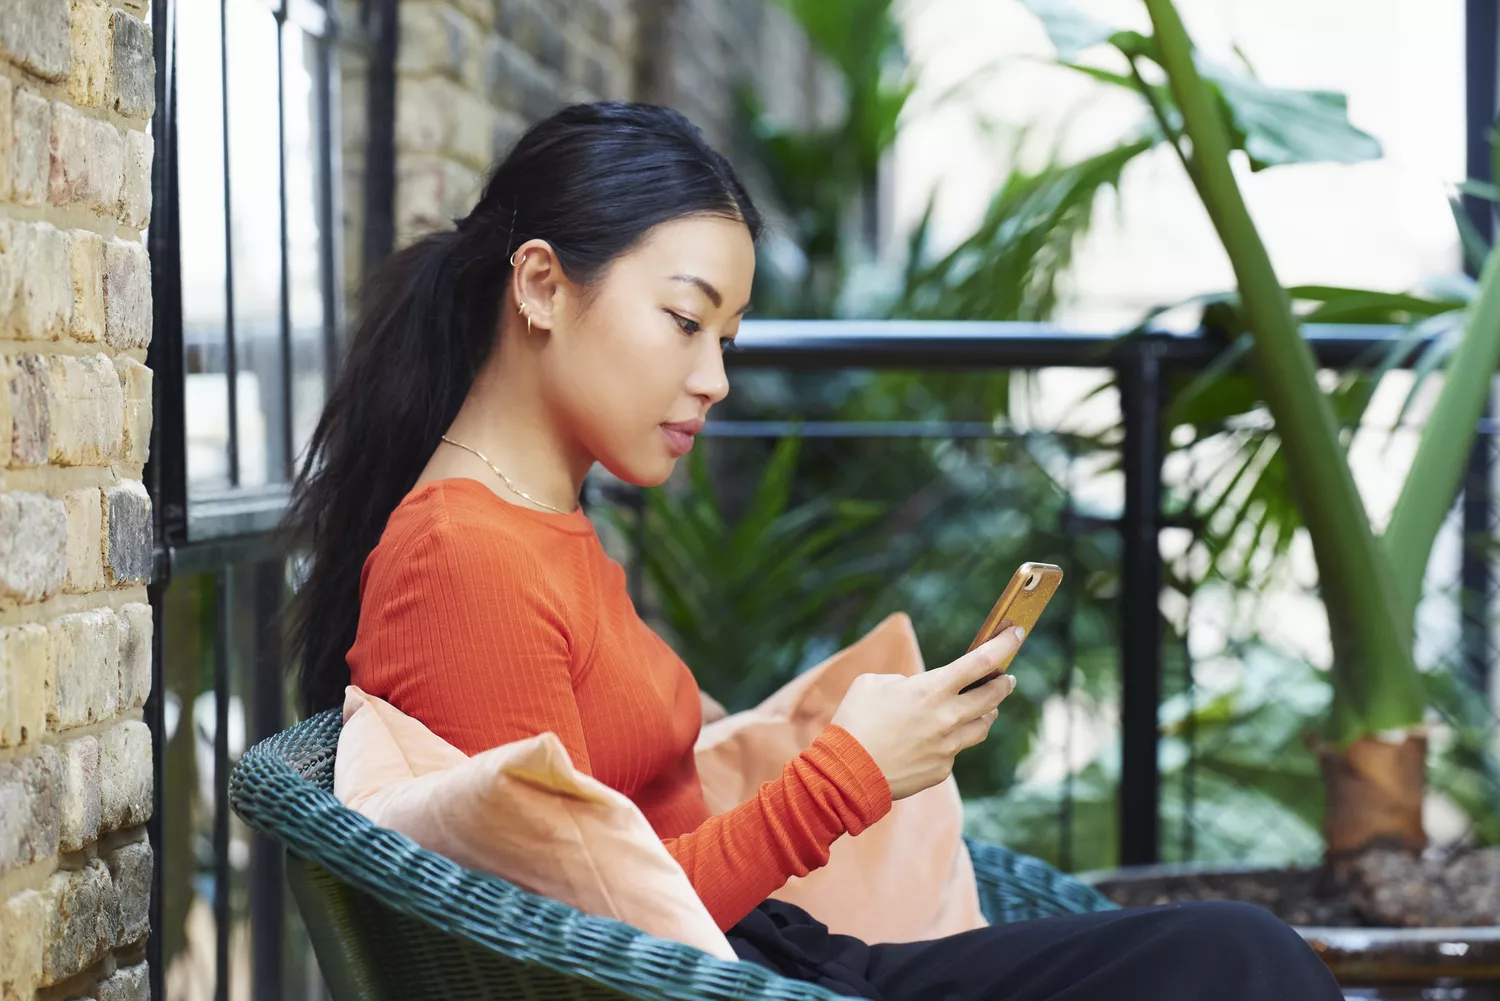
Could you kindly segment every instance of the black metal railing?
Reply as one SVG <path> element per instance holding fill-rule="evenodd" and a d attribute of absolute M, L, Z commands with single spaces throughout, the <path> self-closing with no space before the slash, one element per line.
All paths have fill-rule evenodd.
<path fill-rule="evenodd" d="M 746 324 L 732 357 L 735 368 L 807 372 L 857 368 L 913 371 L 1029 369 L 1047 367 L 1107 367 L 1115 372 L 1123 434 L 1118 457 L 1124 478 L 1123 505 L 1116 525 L 1121 541 L 1119 623 L 1120 706 L 1119 859 L 1124 864 L 1150 863 L 1162 859 L 1159 711 L 1163 692 L 1164 637 L 1158 598 L 1164 576 L 1159 536 L 1164 522 L 1162 465 L 1166 447 L 1163 411 L 1167 379 L 1174 374 L 1199 371 L 1223 353 L 1225 340 L 1210 330 L 1189 334 L 1146 333 L 1127 336 L 1077 333 L 1038 323 L 907 323 L 899 321 L 765 321 Z M 1463 656 L 1480 691 L 1488 691 L 1491 644 L 1493 554 L 1467 546 L 1462 583 L 1472 589 L 1464 596 Z M 1406 331 L 1398 326 L 1308 324 L 1303 333 L 1321 367 L 1343 371 L 1376 367 L 1389 355 L 1388 346 Z M 857 422 L 770 426 L 752 421 L 716 421 L 705 430 L 706 437 L 799 435 L 823 437 L 891 436 L 902 429 Z M 1469 479 L 1461 506 L 1465 539 L 1490 539 L 1495 499 L 1487 476 Z M 1488 458 L 1495 429 L 1483 420 L 1476 452 Z M 951 437 L 965 434 L 963 426 L 948 426 L 927 431 Z M 1490 470 L 1493 464 L 1481 460 L 1476 468 Z M 1405 363 L 1418 364 L 1420 349 Z"/>
<path fill-rule="evenodd" d="M 332 143 L 338 131 L 332 87 L 338 27 L 335 8 L 319 0 L 159 0 L 151 5 L 157 71 L 152 216 L 147 238 L 153 266 L 154 331 L 147 361 L 155 376 L 153 441 L 144 477 L 152 497 L 155 552 L 150 597 L 155 619 L 153 688 L 144 713 L 153 736 L 155 795 L 149 835 L 156 852 L 148 953 L 154 998 L 167 998 L 170 979 L 185 996 L 228 999 L 232 980 L 249 980 L 256 1000 L 285 997 L 285 972 L 310 959 L 284 888 L 281 848 L 239 826 L 227 803 L 227 779 L 240 744 L 271 735 L 287 723 L 277 618 L 285 598 L 286 566 L 267 535 L 280 516 L 302 439 L 336 367 L 340 304 L 334 232 L 338 214 Z M 262 411 L 266 434 L 252 440 L 239 418 L 255 406 Z M 266 159 L 265 170 L 235 170 L 249 156 Z M 265 471 L 260 483 L 244 476 L 247 459 Z M 207 407 L 189 391 L 213 381 Z M 206 455 L 215 471 L 206 477 L 193 466 Z M 270 241 L 266 247 L 244 243 L 250 230 Z M 223 260 L 222 273 L 205 273 L 204 261 Z M 256 400 L 239 399 L 243 386 L 255 386 Z M 197 117 L 182 119 L 190 97 Z"/>
<path fill-rule="evenodd" d="M 1117 650 L 1119 694 L 1118 858 L 1124 862 L 1152 862 L 1162 857 L 1161 709 L 1165 687 L 1184 688 L 1166 669 L 1186 655 L 1166 641 L 1157 597 L 1164 572 L 1159 536 L 1163 526 L 1164 388 L 1168 377 L 1199 370 L 1221 352 L 1222 342 L 1212 334 L 1117 336 L 1076 334 L 1045 325 L 800 322 L 747 322 L 733 357 L 734 380 L 759 370 L 793 375 L 813 383 L 847 370 L 994 373 L 1063 367 L 1112 369 L 1120 396 L 1120 432 L 1115 447 L 1125 486 L 1119 515 L 1103 519 L 1079 513 L 1067 501 L 1060 532 L 1113 532 L 1120 539 Z M 181 541 L 181 525 L 160 535 L 156 565 L 172 574 L 153 585 L 160 639 L 169 645 L 186 631 L 194 631 L 209 681 L 194 697 L 210 696 L 214 723 L 200 737 L 211 740 L 212 820 L 207 846 L 217 923 L 220 973 L 231 965 L 229 931 L 240 920 L 250 931 L 257 997 L 278 996 L 285 973 L 288 911 L 280 877 L 280 853 L 268 843 L 252 838 L 249 857 L 231 862 L 231 824 L 223 785 L 238 750 L 286 725 L 290 715 L 275 619 L 288 593 L 285 565 L 263 532 L 203 542 Z M 902 439 L 999 440 L 1023 444 L 1050 431 L 1015 432 L 985 420 L 892 419 L 879 421 L 805 420 L 800 412 L 711 421 L 704 433 L 712 444 L 792 436 L 829 441 L 894 441 Z M 1375 364 L 1395 328 L 1311 328 L 1307 338 L 1321 364 L 1336 369 Z M 190 614 L 163 591 L 168 579 L 198 589 L 207 605 Z M 1486 483 L 1472 483 L 1463 511 L 1494 508 Z M 166 755 L 158 753 L 159 832 L 162 797 L 174 780 L 164 772 Z M 159 642 L 156 693 L 171 695 Z M 245 914 L 230 912 L 236 885 L 249 888 Z M 640 564 L 626 556 L 632 588 L 639 597 L 643 588 Z M 1064 796 L 1055 813 L 1061 829 L 1071 824 L 1071 796 Z M 1493 596 L 1486 595 L 1467 612 L 1489 621 Z M 1072 664 L 1063 664 L 1054 680 L 1063 692 L 1072 681 Z M 1189 815 L 1193 807 L 1190 775 L 1182 795 Z M 1467 637 L 1488 643 L 1488 631 L 1470 629 Z M 152 708 L 153 727 L 163 727 L 159 701 Z M 1488 664 L 1488 646 L 1469 655 Z M 636 555 L 644 541 L 639 534 L 628 542 Z M 179 706 L 179 719 L 190 719 L 190 705 Z M 164 868 L 183 863 L 167 856 Z M 183 515 L 192 522 L 192 500 Z"/>

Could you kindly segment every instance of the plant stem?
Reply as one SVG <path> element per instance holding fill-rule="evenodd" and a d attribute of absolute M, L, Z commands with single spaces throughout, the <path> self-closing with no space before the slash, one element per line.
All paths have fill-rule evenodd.
<path fill-rule="evenodd" d="M 1198 74 L 1190 39 L 1171 0 L 1145 0 L 1155 31 L 1158 56 L 1183 119 L 1183 134 L 1191 141 L 1192 179 L 1229 256 L 1239 285 L 1241 305 L 1255 344 L 1255 367 L 1260 389 L 1274 418 L 1291 482 L 1315 552 L 1334 651 L 1333 737 L 1342 745 L 1379 731 L 1411 728 L 1421 723 L 1425 700 L 1411 656 L 1410 626 L 1395 614 L 1399 606 L 1391 568 L 1374 536 L 1340 443 L 1334 411 L 1316 380 L 1315 362 L 1243 199 L 1230 164 L 1230 146 L 1217 98 Z"/>
<path fill-rule="evenodd" d="M 1490 253 L 1483 271 L 1478 296 L 1468 311 L 1463 339 L 1445 366 L 1443 387 L 1422 432 L 1414 459 L 1382 541 L 1394 573 L 1402 618 L 1410 622 L 1421 594 L 1421 584 L 1436 536 L 1453 503 L 1463 477 L 1476 434 L 1477 423 L 1490 396 L 1494 374 L 1500 363 L 1500 254 Z"/>
<path fill-rule="evenodd" d="M 1160 101 L 1140 72 L 1136 56 L 1127 56 L 1132 78 L 1153 115 L 1166 140 L 1173 148 L 1186 173 L 1191 179 L 1195 170 L 1183 146 L 1181 136 L 1172 129 Z"/>

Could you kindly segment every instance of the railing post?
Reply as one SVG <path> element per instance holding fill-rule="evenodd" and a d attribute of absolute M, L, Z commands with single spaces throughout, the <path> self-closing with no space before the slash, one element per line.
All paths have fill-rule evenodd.
<path fill-rule="evenodd" d="M 178 215 L 175 38 L 175 0 L 159 0 L 151 5 L 156 102 L 152 125 L 155 147 L 151 178 L 152 206 L 147 242 L 152 271 L 153 333 L 146 360 L 153 377 L 153 422 L 149 458 L 141 476 L 152 501 L 153 565 L 148 597 L 153 617 L 151 689 L 142 714 L 152 736 L 153 809 L 146 828 L 154 857 L 149 908 L 150 930 L 146 948 L 151 998 L 165 998 L 163 943 L 165 887 L 165 705 L 163 649 L 166 631 L 165 598 L 172 574 L 172 547 L 184 541 L 186 521 L 185 379 L 182 348 L 180 234 Z"/>
<path fill-rule="evenodd" d="M 1461 509 L 1464 544 L 1461 571 L 1461 645 L 1468 676 L 1479 692 L 1489 692 L 1491 677 L 1490 603 L 1494 582 L 1486 541 L 1493 537 L 1492 487 L 1494 439 L 1489 419 L 1476 438 L 1470 455 Z M 1490 131 L 1496 116 L 1500 39 L 1500 23 L 1495 0 L 1466 0 L 1466 144 L 1467 178 L 1493 182 L 1491 166 Z M 1481 235 L 1492 241 L 1495 228 L 1492 203 L 1467 194 L 1462 199 L 1471 221 Z M 1494 416 L 1493 399 L 1486 404 L 1484 418 Z"/>
<path fill-rule="evenodd" d="M 1162 629 L 1158 603 L 1163 574 L 1158 535 L 1160 515 L 1164 432 L 1162 425 L 1162 345 L 1149 336 L 1133 340 L 1123 352 L 1117 368 L 1124 428 L 1122 455 L 1125 483 L 1120 601 L 1121 629 L 1121 773 L 1119 793 L 1119 856 L 1122 865 L 1147 864 L 1159 861 L 1160 842 L 1159 827 L 1160 779 L 1158 756 L 1162 653 Z"/>
<path fill-rule="evenodd" d="M 248 731 L 245 749 L 279 732 L 284 727 L 285 681 L 284 644 L 281 615 L 286 594 L 286 562 L 279 558 L 250 564 L 255 636 L 255 662 L 249 685 Z M 253 1001 L 278 1001 L 283 995 L 284 970 L 285 906 L 284 851 L 280 845 L 263 833 L 251 833 L 249 901 Z"/>

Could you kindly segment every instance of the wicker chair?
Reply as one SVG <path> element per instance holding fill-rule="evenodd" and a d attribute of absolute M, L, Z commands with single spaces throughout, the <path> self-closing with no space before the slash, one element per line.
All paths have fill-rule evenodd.
<path fill-rule="evenodd" d="M 230 804 L 245 821 L 288 849 L 288 877 L 334 1001 L 361 999 L 529 999 L 643 998 L 682 1001 L 773 999 L 831 1001 L 837 996 L 813 985 L 782 978 L 754 964 L 719 961 L 687 946 L 653 937 L 627 924 L 584 914 L 564 904 L 528 893 L 499 878 L 467 870 L 342 806 L 332 794 L 335 752 L 342 719 L 337 709 L 313 717 L 254 746 L 241 757 L 230 778 Z M 970 842 L 985 911 L 992 922 L 1114 907 L 1094 889 L 1036 860 L 996 846 Z"/>

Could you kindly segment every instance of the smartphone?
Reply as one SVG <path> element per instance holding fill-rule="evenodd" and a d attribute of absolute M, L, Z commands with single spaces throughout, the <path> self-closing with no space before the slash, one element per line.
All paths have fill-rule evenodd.
<path fill-rule="evenodd" d="M 993 607 L 969 648 L 972 651 L 1005 630 L 1018 625 L 1029 635 L 1062 580 L 1063 572 L 1060 567 L 1050 564 L 1027 562 L 1019 567 Z M 1010 665 L 1008 658 L 996 672 L 965 687 L 961 692 L 966 692 L 992 681 Z"/>

